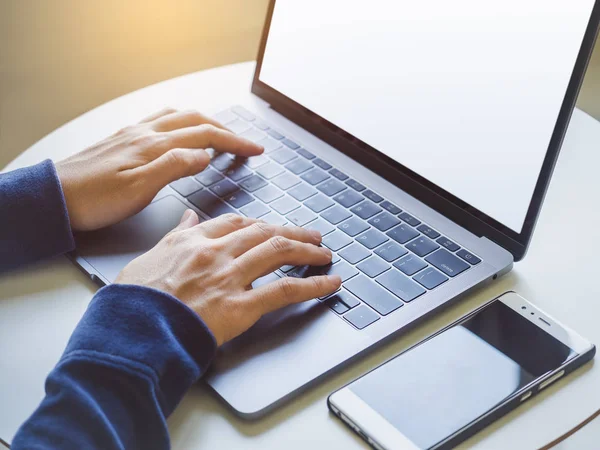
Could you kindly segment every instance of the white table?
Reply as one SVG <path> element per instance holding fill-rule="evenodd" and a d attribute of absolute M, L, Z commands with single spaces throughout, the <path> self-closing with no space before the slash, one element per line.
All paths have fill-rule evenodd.
<path fill-rule="evenodd" d="M 216 448 L 273 449 L 297 449 L 366 448 L 365 444 L 328 413 L 325 400 L 330 392 L 488 299 L 510 289 L 515 290 L 596 343 L 600 345 L 600 288 L 598 269 L 600 216 L 597 201 L 600 185 L 597 168 L 600 162 L 600 123 L 576 109 L 530 251 L 524 262 L 518 263 L 511 274 L 350 367 L 342 373 L 327 379 L 272 414 L 256 422 L 247 422 L 236 417 L 202 384 L 192 389 L 169 420 L 174 449 Z M 10 442 L 19 426 L 35 408 L 42 397 L 44 378 L 59 358 L 70 334 L 97 288 L 62 256 L 29 268 L 0 277 L 0 439 Z M 167 105 L 179 108 L 197 108 L 210 113 L 233 104 L 256 102 L 249 92 L 254 63 L 244 63 L 191 74 L 154 85 L 114 100 L 83 115 L 47 136 L 22 154 L 7 169 L 33 164 L 45 158 L 61 159 L 95 142 L 123 126 Z M 467 442 L 463 446 L 483 449 L 526 449 L 537 448 L 562 434 L 600 408 L 600 368 L 592 364 L 561 381 Z"/>

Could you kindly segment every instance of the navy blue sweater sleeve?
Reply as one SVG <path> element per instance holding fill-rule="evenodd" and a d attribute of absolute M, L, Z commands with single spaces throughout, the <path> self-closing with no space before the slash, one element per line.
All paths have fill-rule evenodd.
<path fill-rule="evenodd" d="M 46 396 L 38 408 L 19 430 L 12 443 L 11 449 L 169 449 L 169 438 L 166 420 L 186 392 L 200 377 L 208 366 L 216 350 L 216 342 L 211 332 L 197 315 L 177 299 L 163 292 L 149 288 L 129 285 L 112 285 L 102 289 L 97 293 L 74 332 L 61 359 L 46 380 Z"/>
<path fill-rule="evenodd" d="M 11 449 L 162 449 L 170 447 L 166 420 L 184 394 L 206 369 L 216 350 L 216 342 L 211 332 L 197 315 L 180 301 L 166 293 L 146 287 L 126 285 L 111 285 L 98 291 L 74 332 L 61 359 L 46 380 L 46 395 L 37 409 L 18 431 L 12 443 Z M 72 250 L 74 245 L 62 189 L 53 164 L 48 160 L 37 165 L 0 175 L 0 272 L 46 257 Z"/>
<path fill-rule="evenodd" d="M 57 255 L 74 249 L 75 244 L 70 227 L 66 206 L 62 190 L 54 165 L 49 159 L 39 164 L 0 175 L 0 273 L 40 259 Z"/>

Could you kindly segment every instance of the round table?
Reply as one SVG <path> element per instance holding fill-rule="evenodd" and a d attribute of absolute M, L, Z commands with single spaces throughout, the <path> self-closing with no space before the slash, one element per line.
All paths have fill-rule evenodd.
<path fill-rule="evenodd" d="M 200 383 L 189 392 L 169 420 L 173 449 L 215 448 L 278 449 L 285 445 L 289 449 L 367 448 L 365 444 L 328 412 L 325 399 L 329 393 L 485 301 L 507 290 L 514 290 L 594 342 L 600 343 L 600 283 L 596 285 L 596 256 L 600 256 L 600 240 L 596 235 L 600 225 L 596 194 L 600 192 L 597 171 L 600 160 L 600 123 L 581 111 L 575 110 L 529 253 L 508 275 L 338 373 L 322 381 L 271 414 L 257 421 L 245 421 L 235 416 L 210 390 Z M 0 277 L 0 438 L 10 443 L 19 425 L 32 413 L 42 397 L 44 379 L 59 358 L 71 333 L 97 288 L 88 278 L 62 256 Z M 45 158 L 60 160 L 162 107 L 195 108 L 211 114 L 236 103 L 248 105 L 261 101 L 249 92 L 255 63 L 249 62 L 198 72 L 156 84 L 111 101 L 79 117 L 48 135 L 19 156 L 6 170 L 36 163 Z M 464 448 L 495 449 L 537 448 L 572 428 L 600 407 L 600 369 L 592 363 L 551 387 L 463 444 Z"/>

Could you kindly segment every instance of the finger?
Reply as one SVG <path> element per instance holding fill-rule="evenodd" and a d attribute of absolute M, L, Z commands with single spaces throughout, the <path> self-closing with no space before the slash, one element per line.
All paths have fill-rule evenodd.
<path fill-rule="evenodd" d="M 223 237 L 224 245 L 228 250 L 232 256 L 237 257 L 257 246 L 276 236 L 279 236 L 298 241 L 318 245 L 321 241 L 321 234 L 315 230 L 308 230 L 298 227 L 286 227 L 269 224 L 261 221 L 258 221 L 252 225 L 231 233 Z"/>
<path fill-rule="evenodd" d="M 150 115 L 141 120 L 140 123 L 147 123 L 155 120 L 161 117 L 169 115 L 177 112 L 177 110 L 173 108 L 169 107 L 166 107 L 161 110 Z"/>
<path fill-rule="evenodd" d="M 258 288 L 247 291 L 242 298 L 246 300 L 250 306 L 257 309 L 259 314 L 263 315 L 289 305 L 325 296 L 336 291 L 341 285 L 341 278 L 337 275 L 328 275 L 326 276 L 315 276 L 303 279 L 290 277 L 286 277 L 272 283 L 267 284 Z"/>
<path fill-rule="evenodd" d="M 179 224 L 173 231 L 177 231 L 191 228 L 199 224 L 199 218 L 195 211 L 191 209 L 187 209 L 183 214 Z"/>
<path fill-rule="evenodd" d="M 195 110 L 190 110 L 186 111 L 176 112 L 175 113 L 164 116 L 154 121 L 153 126 L 153 130 L 163 132 L 205 124 L 209 124 L 220 129 L 227 130 L 224 126 L 217 121 Z"/>
<path fill-rule="evenodd" d="M 206 237 L 212 239 L 216 239 L 238 230 L 246 227 L 256 222 L 258 220 L 231 213 L 229 213 L 204 222 L 197 227 L 198 231 L 202 233 Z"/>
<path fill-rule="evenodd" d="M 331 263 L 332 258 L 332 254 L 329 249 L 279 236 L 275 236 L 238 257 L 236 262 L 247 285 L 259 278 L 270 273 L 284 265 L 302 266 L 306 265 L 315 266 L 323 266 Z"/>
<path fill-rule="evenodd" d="M 173 147 L 188 148 L 203 148 L 201 149 L 213 148 L 217 151 L 222 152 L 226 152 L 245 157 L 258 155 L 265 151 L 263 147 L 232 133 L 209 124 L 205 124 L 191 127 L 183 128 L 165 133 L 169 138 Z"/>
<path fill-rule="evenodd" d="M 168 151 L 152 161 L 134 170 L 141 172 L 150 185 L 154 186 L 156 192 L 168 184 L 181 178 L 199 173 L 207 167 L 211 159 L 204 150 L 175 148 Z"/>

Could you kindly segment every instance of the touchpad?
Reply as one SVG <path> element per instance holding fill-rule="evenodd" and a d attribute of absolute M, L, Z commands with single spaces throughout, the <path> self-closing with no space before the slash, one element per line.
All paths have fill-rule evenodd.
<path fill-rule="evenodd" d="M 180 200 L 173 196 L 167 196 L 151 204 L 139 213 L 115 225 L 99 230 L 91 232 L 79 233 L 75 236 L 77 254 L 84 259 L 91 265 L 105 278 L 110 282 L 114 281 L 121 270 L 133 259 L 149 250 L 166 234 L 178 225 L 183 214 L 187 207 Z"/>

